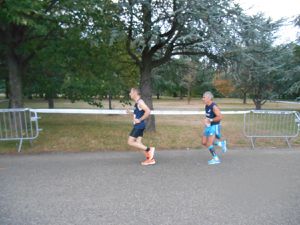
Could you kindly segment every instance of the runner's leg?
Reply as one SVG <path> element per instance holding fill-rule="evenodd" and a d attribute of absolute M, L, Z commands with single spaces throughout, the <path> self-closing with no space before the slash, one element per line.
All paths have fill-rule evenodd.
<path fill-rule="evenodd" d="M 133 147 L 137 148 L 141 150 L 146 151 L 148 147 L 144 145 L 141 141 L 141 137 L 136 138 L 131 136 L 129 136 L 128 141 L 128 145 L 132 146 Z"/>

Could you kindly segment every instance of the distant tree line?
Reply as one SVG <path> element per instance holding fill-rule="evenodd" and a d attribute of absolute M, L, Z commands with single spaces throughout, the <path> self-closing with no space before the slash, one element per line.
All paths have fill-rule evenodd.
<path fill-rule="evenodd" d="M 80 1 L 62 0 L 44 0 L 40 1 L 22 0 L 0 0 L 0 90 L 6 93 L 11 108 L 19 108 L 24 106 L 24 98 L 42 97 L 47 100 L 50 108 L 54 108 L 54 98 L 62 97 L 72 101 L 83 100 L 100 108 L 104 99 L 121 98 L 125 102 L 130 87 L 137 86 L 141 87 L 143 100 L 153 109 L 152 96 L 168 95 L 181 98 L 186 96 L 189 102 L 192 96 L 198 96 L 207 90 L 213 91 L 216 96 L 232 96 L 244 99 L 252 98 L 256 109 L 260 109 L 266 100 L 279 98 L 292 99 L 300 95 L 300 41 L 275 46 L 276 32 L 283 24 L 284 20 L 273 21 L 262 14 L 250 16 L 245 14 L 241 7 L 232 1 L 212 0 L 168 0 L 164 1 L 148 0 L 86 0 Z M 150 117 L 148 129 L 155 130 L 155 117 Z M 300 28 L 300 15 L 293 23 Z"/>

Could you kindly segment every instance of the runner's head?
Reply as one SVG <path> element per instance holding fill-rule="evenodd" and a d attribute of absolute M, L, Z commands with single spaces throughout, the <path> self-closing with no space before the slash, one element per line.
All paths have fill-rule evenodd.
<path fill-rule="evenodd" d="M 131 88 L 130 94 L 129 94 L 131 98 L 131 99 L 136 100 L 140 98 L 141 94 L 140 89 L 138 88 Z"/>
<path fill-rule="evenodd" d="M 212 102 L 214 96 L 213 95 L 210 91 L 206 91 L 203 95 L 203 98 L 202 99 L 205 104 L 208 104 Z"/>

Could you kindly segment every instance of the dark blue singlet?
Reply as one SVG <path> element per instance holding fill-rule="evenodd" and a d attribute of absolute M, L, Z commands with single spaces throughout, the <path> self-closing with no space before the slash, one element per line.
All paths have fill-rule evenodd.
<path fill-rule="evenodd" d="M 205 109 L 206 117 L 210 119 L 212 119 L 216 117 L 216 115 L 213 110 L 213 107 L 216 106 L 217 106 L 215 102 L 212 102 L 212 104 L 208 106 L 206 104 Z M 215 125 L 220 124 L 219 120 L 218 122 L 211 122 L 211 125 Z"/>
<path fill-rule="evenodd" d="M 142 99 L 140 99 L 135 103 L 134 107 L 134 111 L 133 112 L 136 119 L 140 119 L 144 114 L 146 112 L 142 109 L 140 110 L 138 106 L 138 102 Z M 145 129 L 145 127 L 146 125 L 144 120 L 143 119 L 140 123 L 136 124 L 134 124 L 134 127 L 138 129 Z"/>

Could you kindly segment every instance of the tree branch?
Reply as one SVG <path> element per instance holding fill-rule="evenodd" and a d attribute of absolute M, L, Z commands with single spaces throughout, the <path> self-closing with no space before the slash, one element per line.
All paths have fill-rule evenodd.
<path fill-rule="evenodd" d="M 173 38 L 172 41 L 168 44 L 167 48 L 163 57 L 157 60 L 154 60 L 152 63 L 154 67 L 157 67 L 167 62 L 171 59 L 172 53 L 174 50 L 174 44 L 180 35 L 180 31 L 179 30 Z"/>
<path fill-rule="evenodd" d="M 157 67 L 163 64 L 168 62 L 171 58 L 173 49 L 174 49 L 173 43 L 170 43 L 168 46 L 166 51 L 163 57 L 159 59 L 155 60 L 152 61 L 152 65 L 153 67 Z"/>
<path fill-rule="evenodd" d="M 129 25 L 127 38 L 126 43 L 126 49 L 131 58 L 134 60 L 136 65 L 141 66 L 141 61 L 138 57 L 138 56 L 133 53 L 131 49 L 131 41 L 133 38 L 132 32 L 133 30 L 133 14 L 131 13 Z M 132 9 L 132 3 L 133 2 L 129 1 L 131 9 L 130 7 L 131 11 Z"/>
<path fill-rule="evenodd" d="M 186 51 L 174 52 L 171 54 L 172 56 L 179 55 L 193 55 L 202 56 L 206 56 L 210 59 L 217 63 L 222 63 L 223 61 L 224 60 L 220 57 L 209 52 L 204 50 L 205 51 Z"/>
<path fill-rule="evenodd" d="M 171 40 L 175 33 L 179 28 L 179 24 L 177 19 L 178 13 L 177 11 L 176 13 L 177 8 L 176 1 L 173 1 L 173 11 L 176 12 L 173 20 L 172 23 L 171 29 L 165 33 L 159 35 L 159 37 L 164 38 L 162 37 L 166 37 L 168 38 L 164 41 L 161 41 L 159 38 L 159 42 L 150 49 L 149 53 L 150 55 L 154 55 L 158 50 L 162 48 Z M 178 34 L 173 38 L 178 38 Z M 172 44 L 173 45 L 172 48 L 174 48 L 174 45 Z M 173 43 L 175 42 L 173 41 L 172 41 Z"/>
<path fill-rule="evenodd" d="M 59 3 L 59 0 L 50 0 L 48 7 L 45 9 L 45 13 L 49 12 L 58 1 Z"/>
<path fill-rule="evenodd" d="M 143 24 L 143 28 L 144 30 L 143 34 L 145 42 L 145 46 L 149 46 L 148 45 L 150 41 L 152 36 L 151 33 L 151 7 L 150 10 L 148 4 L 144 4 L 146 3 L 142 4 Z"/>

